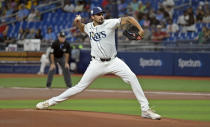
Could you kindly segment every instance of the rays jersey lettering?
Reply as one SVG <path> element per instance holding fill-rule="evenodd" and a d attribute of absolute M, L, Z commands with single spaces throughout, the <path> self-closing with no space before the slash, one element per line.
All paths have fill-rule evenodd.
<path fill-rule="evenodd" d="M 116 55 L 117 54 L 116 50 L 115 41 L 115 29 L 119 27 L 120 25 L 121 20 L 120 18 L 118 19 L 110 19 L 104 20 L 104 23 L 100 25 L 94 26 L 92 22 L 85 24 L 84 29 L 85 33 L 88 34 L 90 40 L 91 46 L 91 55 L 100 58 L 110 58 Z"/>
<path fill-rule="evenodd" d="M 93 39 L 95 41 L 99 41 L 103 38 L 106 38 L 107 35 L 106 35 L 105 31 L 102 31 L 97 33 L 91 32 L 89 32 L 91 41 Z"/>

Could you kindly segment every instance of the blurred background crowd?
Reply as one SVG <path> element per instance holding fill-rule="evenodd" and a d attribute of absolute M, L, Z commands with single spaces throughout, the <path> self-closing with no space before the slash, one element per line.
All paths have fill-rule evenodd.
<path fill-rule="evenodd" d="M 23 39 L 41 39 L 41 45 L 49 45 L 57 39 L 57 35 L 60 31 L 64 31 L 67 36 L 67 41 L 70 43 L 75 43 L 77 42 L 87 44 L 88 42 L 87 35 L 78 31 L 74 25 L 73 20 L 76 14 L 80 14 L 83 18 L 83 23 L 91 22 L 89 13 L 91 8 L 97 6 L 101 6 L 105 11 L 105 18 L 115 18 L 125 16 L 134 16 L 142 26 L 145 32 L 145 36 L 143 41 L 165 44 L 175 44 L 178 42 L 188 42 L 198 44 L 210 44 L 210 0 L 118 0 L 114 1 L 110 0 L 0 0 L 0 50 L 4 50 L 10 44 L 16 44 L 21 47 Z M 124 43 L 129 41 L 122 34 L 124 28 L 118 30 L 118 43 Z"/>

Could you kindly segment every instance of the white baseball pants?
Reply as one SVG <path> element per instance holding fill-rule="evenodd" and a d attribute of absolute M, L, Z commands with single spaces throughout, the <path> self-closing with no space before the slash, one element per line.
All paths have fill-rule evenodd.
<path fill-rule="evenodd" d="M 84 74 L 78 84 L 73 87 L 68 89 L 62 93 L 58 96 L 52 98 L 48 100 L 50 105 L 53 105 L 63 101 L 66 100 L 73 95 L 77 94 L 81 92 L 87 88 L 97 77 L 110 73 L 112 73 L 122 78 L 124 82 L 125 82 L 131 85 L 131 87 L 138 101 L 141 106 L 141 110 L 144 111 L 148 110 L 149 108 L 149 104 L 147 98 L 146 98 L 142 89 L 136 76 L 124 62 L 120 59 L 116 57 L 109 61 L 102 62 L 99 60 L 93 59 L 93 58 Z"/>

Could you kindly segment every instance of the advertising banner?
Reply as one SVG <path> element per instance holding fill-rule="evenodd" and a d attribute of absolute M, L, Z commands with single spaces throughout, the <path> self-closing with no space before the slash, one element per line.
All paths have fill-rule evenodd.
<path fill-rule="evenodd" d="M 131 69 L 135 74 L 142 75 L 172 75 L 173 73 L 173 54 L 169 53 L 155 53 L 151 52 L 147 53 L 143 52 L 133 53 L 129 53 L 125 52 L 127 53 L 118 53 L 118 55 Z"/>
<path fill-rule="evenodd" d="M 204 53 L 176 53 L 174 56 L 174 75 L 192 76 L 210 76 L 210 54 Z"/>
<path fill-rule="evenodd" d="M 117 56 L 123 60 L 130 68 L 135 74 L 140 75 L 167 75 L 174 76 L 172 75 L 181 76 L 210 76 L 210 54 L 206 53 L 179 53 L 159 52 L 118 52 Z M 91 59 L 90 52 L 91 51 L 81 51 L 81 55 L 79 64 L 78 65 L 78 72 L 83 73 L 86 69 Z"/>

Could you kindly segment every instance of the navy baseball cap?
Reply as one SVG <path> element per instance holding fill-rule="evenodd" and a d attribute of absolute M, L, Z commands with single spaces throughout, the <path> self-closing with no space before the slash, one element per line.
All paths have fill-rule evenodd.
<path fill-rule="evenodd" d="M 91 11 L 91 15 L 95 15 L 101 13 L 105 13 L 101 7 L 94 7 Z"/>
<path fill-rule="evenodd" d="M 59 35 L 61 37 L 65 37 L 65 33 L 64 32 L 60 32 Z"/>

